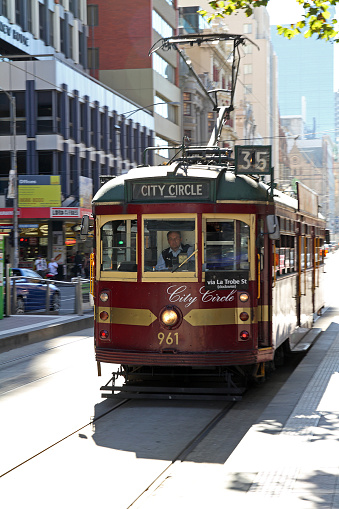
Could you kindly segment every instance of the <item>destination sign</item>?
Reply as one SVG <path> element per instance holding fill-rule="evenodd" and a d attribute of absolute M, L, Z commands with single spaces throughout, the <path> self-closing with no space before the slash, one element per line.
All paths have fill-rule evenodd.
<path fill-rule="evenodd" d="M 249 282 L 248 275 L 249 277 L 248 271 L 236 271 L 238 272 L 230 271 L 225 272 L 217 271 L 207 271 L 205 274 L 205 289 L 211 290 L 227 290 L 231 289 L 240 290 L 247 290 Z"/>
<path fill-rule="evenodd" d="M 211 192 L 211 181 L 207 179 L 196 181 L 183 179 L 182 183 L 177 181 L 161 182 L 152 181 L 142 182 L 135 182 L 129 183 L 131 186 L 129 201 L 134 201 L 143 202 L 164 200 L 169 201 L 212 201 Z"/>

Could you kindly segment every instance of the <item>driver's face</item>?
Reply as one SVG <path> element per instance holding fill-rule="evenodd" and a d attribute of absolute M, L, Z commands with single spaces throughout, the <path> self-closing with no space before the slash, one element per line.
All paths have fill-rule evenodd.
<path fill-rule="evenodd" d="M 176 252 L 179 248 L 181 243 L 181 236 L 175 233 L 171 233 L 168 237 L 168 242 L 171 249 Z"/>

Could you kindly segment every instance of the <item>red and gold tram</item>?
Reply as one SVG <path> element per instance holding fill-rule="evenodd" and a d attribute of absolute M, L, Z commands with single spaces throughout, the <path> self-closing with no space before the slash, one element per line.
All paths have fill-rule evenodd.
<path fill-rule="evenodd" d="M 323 290 L 323 274 L 324 262 L 321 252 L 325 239 L 325 220 L 318 215 L 317 195 L 298 182 L 298 195 L 294 198 L 272 189 L 259 178 L 235 172 L 229 164 L 217 164 L 211 155 L 208 164 L 191 164 L 183 159 L 167 166 L 138 167 L 105 183 L 93 198 L 93 214 L 95 222 L 95 248 L 92 274 L 95 309 L 95 352 L 97 363 L 120 363 L 126 382 L 138 373 L 207 373 L 240 373 L 244 375 L 263 376 L 265 365 L 274 360 L 277 350 L 293 346 L 295 332 L 303 328 L 309 328 L 324 305 Z M 175 239 L 179 245 L 177 251 L 169 246 Z"/>

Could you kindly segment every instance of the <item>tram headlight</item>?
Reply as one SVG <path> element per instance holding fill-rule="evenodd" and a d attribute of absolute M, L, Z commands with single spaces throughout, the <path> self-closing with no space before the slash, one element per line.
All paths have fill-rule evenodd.
<path fill-rule="evenodd" d="M 177 325 L 179 322 L 181 318 L 179 310 L 174 307 L 167 307 L 161 311 L 159 318 L 162 324 L 166 327 L 171 328 Z"/>
<path fill-rule="evenodd" d="M 104 292 L 101 292 L 99 297 L 102 302 L 107 302 L 109 298 L 109 297 L 108 293 Z"/>
<path fill-rule="evenodd" d="M 240 293 L 239 298 L 240 301 L 243 302 L 247 302 L 249 299 L 249 295 L 246 293 Z"/>

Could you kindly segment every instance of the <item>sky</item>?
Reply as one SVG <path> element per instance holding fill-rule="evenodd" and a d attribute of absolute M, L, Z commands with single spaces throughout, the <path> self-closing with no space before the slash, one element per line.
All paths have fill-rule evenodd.
<path fill-rule="evenodd" d="M 301 20 L 303 15 L 304 11 L 298 4 L 296 0 L 269 0 L 267 8 L 270 18 L 270 25 L 285 24 L 289 24 Z M 333 87 L 334 91 L 339 91 L 339 44 L 335 44 L 334 49 L 334 82 Z M 338 8 L 337 6 L 337 17 L 338 15 Z"/>

